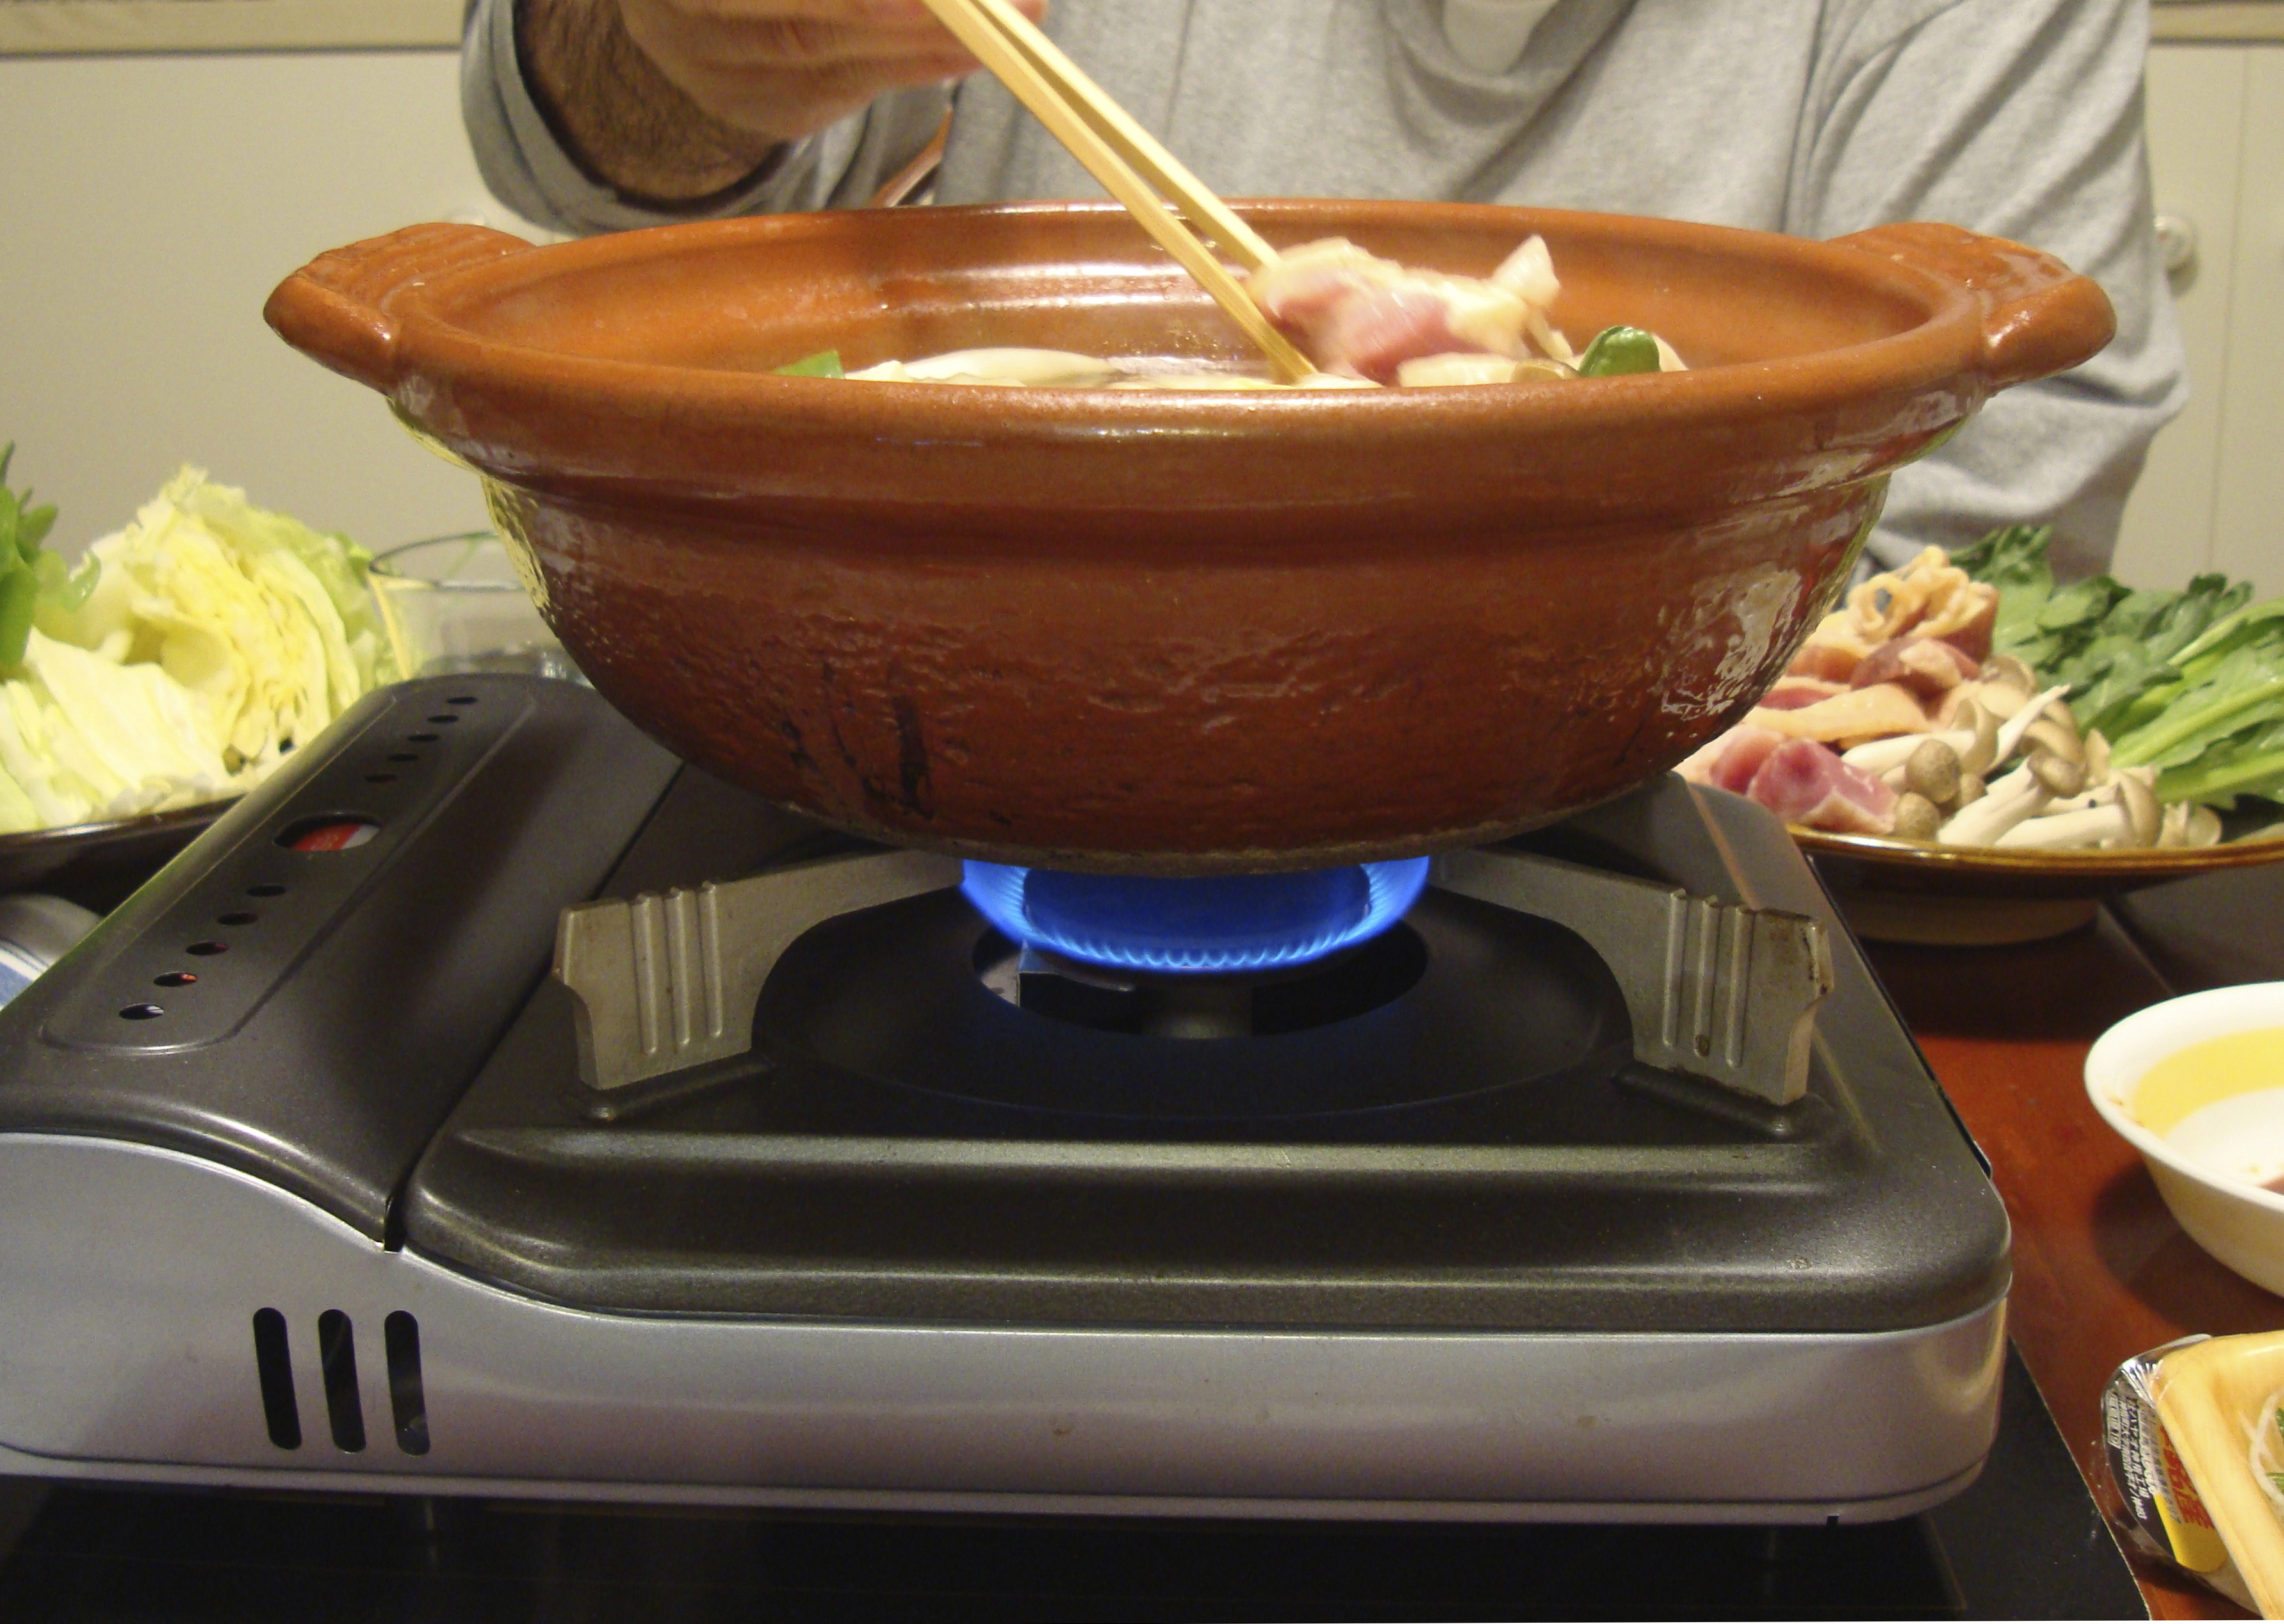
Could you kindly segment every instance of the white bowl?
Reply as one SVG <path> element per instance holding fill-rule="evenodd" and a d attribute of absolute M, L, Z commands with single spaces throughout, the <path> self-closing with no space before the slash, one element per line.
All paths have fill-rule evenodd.
<path fill-rule="evenodd" d="M 2089 1097 L 2105 1120 L 2141 1154 L 2167 1206 L 2187 1235 L 2225 1266 L 2271 1292 L 2284 1295 L 2284 1198 L 2245 1175 L 2233 1175 L 2205 1157 L 2217 1155 L 2246 1170 L 2284 1164 L 2284 1085 L 2214 1103 L 2183 1122 L 2221 1131 L 2184 1136 L 2194 1142 L 2189 1147 L 2152 1131 L 2131 1109 L 2135 1089 L 2155 1064 L 2194 1044 L 2237 1032 L 2284 1026 L 2284 981 L 2216 989 L 2167 1001 L 2138 1012 L 2104 1033 L 2088 1055 L 2085 1072 Z"/>

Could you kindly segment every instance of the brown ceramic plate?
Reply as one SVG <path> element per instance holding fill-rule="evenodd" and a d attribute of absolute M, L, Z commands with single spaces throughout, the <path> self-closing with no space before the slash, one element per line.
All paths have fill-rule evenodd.
<path fill-rule="evenodd" d="M 1878 940 L 1959 945 L 2012 943 L 2059 934 L 2089 922 L 2101 900 L 2143 887 L 2223 870 L 2284 861 L 2284 821 L 2259 831 L 2257 817 L 2247 821 L 2253 832 L 2210 847 L 2115 852 L 2039 852 L 1988 847 L 1960 847 L 1794 828 L 1795 839 L 1815 863 L 1858 935 Z"/>
<path fill-rule="evenodd" d="M 101 912 L 115 906 L 211 824 L 235 801 L 223 800 L 140 816 L 0 836 L 0 892 L 40 891 L 60 895 Z"/>

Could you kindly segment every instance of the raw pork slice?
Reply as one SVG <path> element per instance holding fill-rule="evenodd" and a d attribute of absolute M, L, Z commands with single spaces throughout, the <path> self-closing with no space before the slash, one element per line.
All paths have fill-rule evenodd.
<path fill-rule="evenodd" d="M 1560 290 L 1543 240 L 1533 236 L 1486 280 L 1412 270 L 1335 238 L 1295 247 L 1251 275 L 1246 287 L 1266 316 L 1305 351 L 1322 371 L 1394 385 L 1404 361 L 1438 355 L 1482 355 L 1523 360 L 1530 355 L 1525 335 L 1545 331 L 1545 313 Z"/>
<path fill-rule="evenodd" d="M 1772 710 L 1798 710 L 1848 692 L 1848 685 L 1842 683 L 1808 677 L 1787 676 L 1779 680 L 1758 702 L 1758 708 Z"/>
<path fill-rule="evenodd" d="M 1820 643 L 1811 639 L 1795 653 L 1787 667 L 1787 675 L 1829 681 L 1844 685 L 1850 682 L 1863 655 L 1851 647 L 1834 643 Z"/>
<path fill-rule="evenodd" d="M 1832 750 L 1808 739 L 1787 739 L 1768 753 L 1748 786 L 1750 798 L 1790 824 L 1839 832 L 1885 834 L 1892 831 L 1897 793 L 1877 778 L 1847 764 Z"/>
<path fill-rule="evenodd" d="M 1785 741 L 1781 734 L 1743 723 L 1717 737 L 1673 769 L 1688 782 L 1716 787 L 1740 794 L 1746 793 L 1750 781 L 1770 753 Z"/>
<path fill-rule="evenodd" d="M 1981 675 L 1980 662 L 1947 639 L 1907 635 L 1884 642 L 1859 664 L 1850 682 L 1852 687 L 1862 688 L 1881 683 L 1897 682 L 1928 699 L 1938 699 L 1946 691 Z"/>

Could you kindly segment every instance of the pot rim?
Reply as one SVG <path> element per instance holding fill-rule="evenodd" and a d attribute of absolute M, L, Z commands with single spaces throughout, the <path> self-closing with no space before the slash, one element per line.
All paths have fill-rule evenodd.
<path fill-rule="evenodd" d="M 484 336 L 454 318 L 454 308 L 520 292 L 551 277 L 802 236 L 849 235 L 884 229 L 888 211 L 831 211 L 692 222 L 536 246 L 416 283 L 383 302 L 403 326 L 399 342 L 406 380 L 434 370 L 465 378 L 534 367 L 598 403 L 655 400 L 665 387 L 731 419 L 797 415 L 814 424 L 907 434 L 987 428 L 995 437 L 1068 438 L 1108 425 L 1136 430 L 1200 430 L 1283 439 L 1355 433 L 1360 418 L 1376 433 L 1449 438 L 1474 432 L 1599 434 L 1640 427 L 1645 415 L 1664 421 L 1782 418 L 1879 393 L 1913 392 L 1967 374 L 1980 384 L 1949 418 L 1969 415 L 1991 391 L 1977 363 L 1984 343 L 1981 305 L 1970 291 L 1905 261 L 1846 245 L 1731 227 L 1584 211 L 1528 209 L 1497 205 L 1303 199 L 1235 199 L 1231 206 L 1275 239 L 1302 239 L 1289 226 L 1338 216 L 1347 229 L 1435 226 L 1614 238 L 1672 249 L 1714 244 L 1792 260 L 1859 284 L 1868 294 L 1901 293 L 1925 309 L 1924 319 L 1896 334 L 1803 355 L 1713 365 L 1679 373 L 1576 379 L 1558 389 L 1526 384 L 1438 388 L 1244 392 L 980 388 L 867 380 L 864 395 L 852 399 L 844 379 L 596 356 Z M 893 211 L 894 230 L 947 230 L 969 219 L 1124 218 L 1117 204 L 1082 199 Z M 419 390 L 400 402 L 427 426 Z M 1157 252 L 1136 227 L 1137 258 Z M 1184 285 L 1178 268 L 1166 262 L 1169 284 Z"/>
<path fill-rule="evenodd" d="M 420 225 L 322 255 L 272 293 L 268 318 L 296 347 L 388 396 L 406 425 L 439 450 L 501 483 L 574 501 L 771 513 L 798 525 L 809 511 L 869 511 L 888 525 L 999 526 L 1016 514 L 1051 515 L 1099 529 L 1181 514 L 1237 534 L 1260 511 L 1346 512 L 1357 523 L 1466 526 L 1488 511 L 1575 527 L 1651 513 L 1672 518 L 1875 480 L 1933 448 L 2000 387 L 2075 364 L 2106 343 L 2115 321 L 2099 287 L 2033 249 L 1936 223 L 1887 225 L 1827 243 L 1688 222 L 1489 205 L 1282 199 L 1239 204 L 1274 240 L 1341 235 L 1432 265 L 1434 242 L 1459 240 L 1463 259 L 1540 231 L 1566 256 L 1592 244 L 1602 293 L 1622 289 L 1636 252 L 1647 302 L 1689 295 L 1692 262 L 1735 308 L 1772 278 L 1811 303 L 1837 302 L 1841 333 L 1908 323 L 1858 342 L 1681 372 L 1533 386 L 1272 392 L 974 388 L 825 379 L 578 353 L 528 341 L 546 330 L 496 337 L 478 315 L 560 277 L 617 277 L 561 307 L 568 318 L 599 325 L 640 305 L 647 270 L 686 255 L 698 300 L 816 286 L 812 328 L 786 340 L 809 347 L 906 297 L 921 308 L 957 308 L 959 277 L 1036 264 L 1062 292 L 1097 267 L 1106 285 L 1217 325 L 1224 320 L 1116 206 L 1098 202 L 1021 203 L 911 211 L 849 210 L 688 223 L 541 247 L 479 226 Z M 789 246 L 779 281 L 758 272 L 773 243 Z M 1795 324 L 1777 343 L 1815 342 L 1819 330 Z M 997 294 L 1025 303 L 1019 277 L 1002 275 Z"/>

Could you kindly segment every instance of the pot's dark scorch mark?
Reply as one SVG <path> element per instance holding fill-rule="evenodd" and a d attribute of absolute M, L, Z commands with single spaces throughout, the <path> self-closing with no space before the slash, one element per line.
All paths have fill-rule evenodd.
<path fill-rule="evenodd" d="M 899 746 L 899 767 L 903 803 L 918 816 L 933 817 L 933 801 L 929 760 L 918 708 L 909 698 L 898 697 L 892 703 Z"/>
<path fill-rule="evenodd" d="M 797 771 L 810 778 L 822 778 L 822 769 L 808 750 L 800 727 L 790 716 L 781 717 L 778 725 L 789 748 L 792 762 Z"/>

